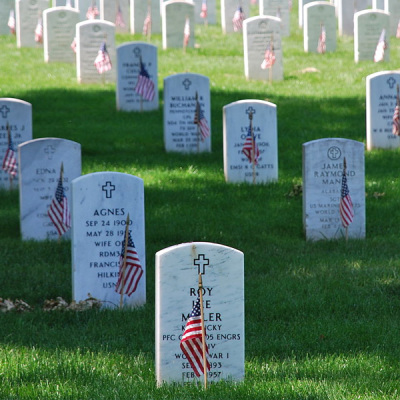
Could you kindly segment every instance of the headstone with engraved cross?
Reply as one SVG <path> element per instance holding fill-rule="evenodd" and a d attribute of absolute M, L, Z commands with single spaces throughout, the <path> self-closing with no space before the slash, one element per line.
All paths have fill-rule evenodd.
<path fill-rule="evenodd" d="M 0 163 L 2 164 L 8 148 L 8 132 L 7 125 L 9 126 L 12 143 L 16 158 L 18 157 L 17 150 L 20 144 L 27 141 L 32 140 L 32 105 L 26 101 L 10 98 L 0 98 Z M 10 189 L 10 177 L 9 173 L 0 168 L 0 188 Z M 11 186 L 13 189 L 18 187 L 18 180 L 19 168 L 17 164 L 17 175 L 11 180 L 15 182 L 14 185 L 11 181 Z"/>
<path fill-rule="evenodd" d="M 244 259 L 243 253 L 235 249 L 215 243 L 193 242 L 170 247 L 157 252 L 156 257 L 156 375 L 157 383 L 169 382 L 186 383 L 203 380 L 203 375 L 197 376 L 189 361 L 180 349 L 180 341 L 189 315 L 198 298 L 198 275 L 202 274 L 204 321 L 210 368 L 207 379 L 212 382 L 224 380 L 241 381 L 244 377 Z"/>
<path fill-rule="evenodd" d="M 57 229 L 48 214 L 49 207 L 55 195 L 60 176 L 61 162 L 64 170 L 63 177 L 64 193 L 70 206 L 71 199 L 70 185 L 72 180 L 81 175 L 81 148 L 80 144 L 69 140 L 56 138 L 42 138 L 25 142 L 18 147 L 18 157 L 20 168 L 19 190 L 20 198 L 20 222 L 22 239 L 27 240 L 33 239 L 37 240 L 58 239 Z M 70 237 L 69 231 L 63 235 L 64 239 Z"/>
<path fill-rule="evenodd" d="M 102 301 L 105 307 L 119 307 L 121 295 L 116 290 L 120 269 L 120 257 L 124 240 L 127 217 L 129 213 L 129 231 L 133 241 L 136 260 L 132 264 L 132 274 L 128 279 L 141 276 L 137 283 L 136 290 L 131 291 L 128 284 L 124 289 L 123 306 L 136 306 L 144 304 L 146 300 L 146 271 L 145 248 L 144 203 L 144 185 L 142 179 L 128 174 L 116 172 L 97 172 L 82 176 L 72 182 L 72 282 L 73 300 L 78 301 L 86 299 L 90 295 Z"/>
<path fill-rule="evenodd" d="M 348 190 L 353 206 L 353 216 L 352 221 L 348 227 L 348 238 L 365 239 L 365 177 L 364 154 L 364 144 L 353 140 L 338 138 L 326 138 L 303 143 L 303 225 L 307 240 L 334 239 L 344 238 L 346 234 L 341 218 L 340 205 L 342 193 L 343 174 L 345 170 Z M 346 158 L 346 169 L 344 164 Z"/>
<path fill-rule="evenodd" d="M 125 111 L 149 111 L 158 109 L 159 105 L 158 82 L 157 47 L 151 44 L 140 42 L 126 42 L 117 47 L 117 78 L 116 97 L 117 109 Z"/>
<path fill-rule="evenodd" d="M 164 138 L 165 148 L 167 152 L 180 152 L 184 153 L 197 152 L 207 152 L 211 151 L 211 129 L 210 106 L 210 93 L 209 78 L 200 74 L 188 73 L 182 73 L 169 76 L 164 79 Z M 199 124 L 195 124 L 196 114 L 196 109 L 202 109 L 197 120 L 201 120 Z"/>
<path fill-rule="evenodd" d="M 242 100 L 224 106 L 223 111 L 224 164 L 225 181 L 235 183 L 241 182 L 256 183 L 264 183 L 270 181 L 276 181 L 278 178 L 278 153 L 277 130 L 277 118 L 276 105 L 265 101 L 257 100 Z"/>
<path fill-rule="evenodd" d="M 400 147 L 400 136 L 393 134 L 393 119 L 395 111 L 396 103 L 400 101 L 398 98 L 400 87 L 400 71 L 382 71 L 367 76 L 366 81 L 366 105 L 367 149 L 371 150 L 374 148 L 396 148 Z"/>

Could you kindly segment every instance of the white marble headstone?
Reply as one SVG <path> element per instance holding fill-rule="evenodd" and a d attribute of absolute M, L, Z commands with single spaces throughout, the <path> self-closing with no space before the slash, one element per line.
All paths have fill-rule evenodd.
<path fill-rule="evenodd" d="M 389 14 L 379 10 L 365 10 L 356 13 L 354 16 L 354 56 L 355 62 L 366 60 L 373 61 L 375 52 L 383 29 L 386 31 L 386 48 L 384 52 L 384 61 L 388 62 L 390 59 L 390 49 L 389 36 L 390 18 Z"/>
<path fill-rule="evenodd" d="M 123 294 L 123 305 L 130 306 L 137 306 L 146 303 L 146 275 L 145 242 L 144 191 L 143 180 L 135 176 L 117 172 L 97 172 L 82 176 L 72 182 L 72 280 L 73 300 L 78 301 L 86 299 L 89 293 L 94 297 L 104 302 L 104 306 L 112 308 L 120 306 L 120 294 L 115 290 L 119 274 L 119 261 L 125 234 L 126 224 L 128 213 L 130 222 L 129 229 L 138 257 L 142 272 L 137 288 L 130 296 Z"/>
<path fill-rule="evenodd" d="M 366 107 L 367 147 L 368 151 L 374 148 L 395 148 L 400 147 L 400 138 L 392 133 L 392 124 L 394 111 L 396 104 L 397 88 L 400 84 L 400 71 L 382 71 L 367 76 L 366 81 Z"/>
<path fill-rule="evenodd" d="M 338 24 L 338 29 L 339 35 L 343 35 L 354 36 L 354 14 L 359 11 L 366 10 L 368 6 L 368 0 L 338 0 L 337 8 Z"/>
<path fill-rule="evenodd" d="M 249 0 L 242 1 L 234 0 L 221 0 L 220 6 L 221 10 L 221 23 L 223 34 L 227 34 L 235 32 L 234 28 L 233 19 L 236 11 L 240 5 L 244 14 L 244 18 L 250 18 L 250 13 Z"/>
<path fill-rule="evenodd" d="M 50 7 L 50 0 L 15 0 L 16 12 L 16 27 L 17 47 L 40 47 L 43 45 L 35 41 L 35 30 L 39 20 L 42 16 L 44 10 Z"/>
<path fill-rule="evenodd" d="M 130 33 L 130 0 L 99 0 L 100 4 L 100 19 L 106 20 L 111 22 L 115 24 L 117 33 Z M 144 2 L 147 0 L 141 0 Z"/>
<path fill-rule="evenodd" d="M 304 48 L 305 52 L 317 52 L 318 44 L 322 29 L 325 29 L 326 37 L 326 52 L 334 52 L 336 49 L 337 40 L 336 39 L 336 25 L 335 6 L 325 1 L 319 1 L 306 4 L 303 9 L 304 11 Z"/>
<path fill-rule="evenodd" d="M 372 0 L 372 8 L 375 9 L 379 9 L 384 10 L 384 2 L 386 1 L 382 0 Z"/>
<path fill-rule="evenodd" d="M 66 6 L 70 7 L 75 8 L 75 0 L 53 0 L 53 2 L 52 6 L 55 7 L 61 7 Z"/>
<path fill-rule="evenodd" d="M 179 152 L 186 153 L 207 152 L 211 152 L 211 134 L 212 134 L 210 106 L 210 89 L 209 78 L 203 75 L 190 73 L 182 73 L 169 76 L 164 79 L 164 141 L 166 152 Z M 198 127 L 194 122 L 196 107 L 196 92 L 202 110 L 209 127 L 210 134 L 206 139 L 199 134 Z"/>
<path fill-rule="evenodd" d="M 290 19 L 289 4 L 289 0 L 259 0 L 259 11 L 260 15 L 266 15 L 273 16 L 277 17 L 281 19 L 281 36 L 290 36 Z"/>
<path fill-rule="evenodd" d="M 194 47 L 195 39 L 195 31 L 194 2 L 189 0 L 184 1 L 182 0 L 170 0 L 162 3 L 161 7 L 162 37 L 163 49 L 172 48 L 183 48 L 184 32 L 187 20 L 189 21 L 190 34 L 187 47 Z"/>
<path fill-rule="evenodd" d="M 76 25 L 76 56 L 77 78 L 79 83 L 92 83 L 115 82 L 116 78 L 116 59 L 115 36 L 115 25 L 111 22 L 100 20 L 89 20 L 81 22 Z M 112 69 L 99 75 L 94 63 L 103 42 L 105 42 L 112 64 Z"/>
<path fill-rule="evenodd" d="M 25 142 L 18 147 L 18 159 L 20 167 L 19 189 L 20 205 L 20 221 L 22 240 L 35 240 L 58 239 L 58 233 L 47 212 L 55 194 L 60 176 L 61 163 L 63 163 L 64 171 L 63 187 L 70 208 L 71 194 L 70 188 L 71 181 L 81 175 L 81 148 L 80 144 L 69 140 L 56 138 L 42 138 Z M 70 233 L 69 231 L 62 236 L 69 239 Z"/>
<path fill-rule="evenodd" d="M 125 111 L 148 111 L 158 109 L 159 105 L 158 86 L 157 47 L 154 45 L 142 42 L 128 42 L 117 47 L 117 66 L 118 64 L 116 95 L 117 109 Z M 141 60 L 150 78 L 149 78 L 154 85 L 154 98 L 142 96 L 135 91 L 136 86 L 138 82 L 140 70 L 140 60 Z"/>
<path fill-rule="evenodd" d="M 61 62 L 74 63 L 76 60 L 76 56 L 71 46 L 76 34 L 76 25 L 80 20 L 78 10 L 70 7 L 55 7 L 47 9 L 43 12 L 44 44 L 44 58 L 45 62 Z"/>
<path fill-rule="evenodd" d="M 9 125 L 11 137 L 16 159 L 18 155 L 17 151 L 20 144 L 27 141 L 32 140 L 32 105 L 26 101 L 10 98 L 0 98 L 0 135 L 1 139 L 0 144 L 0 159 L 2 164 L 8 147 L 8 137 L 7 124 Z M 10 189 L 9 174 L 0 167 L 0 188 Z M 11 183 L 12 188 L 17 188 L 18 184 L 19 166 L 17 166 L 17 175 L 11 180 L 15 183 Z"/>
<path fill-rule="evenodd" d="M 299 27 L 303 27 L 303 22 L 304 18 L 303 16 L 304 14 L 303 7 L 307 4 L 316 0 L 298 0 L 298 15 Z"/>
<path fill-rule="evenodd" d="M 149 5 L 149 1 L 139 0 L 130 0 L 130 27 L 132 34 L 143 34 L 145 23 L 146 18 L 150 10 L 151 24 L 151 33 L 157 34 L 161 34 L 161 25 L 160 0 L 151 0 Z"/>
<path fill-rule="evenodd" d="M 277 118 L 276 105 L 265 101 L 257 100 L 242 100 L 224 106 L 223 113 L 224 165 L 225 178 L 227 182 L 238 183 L 242 182 L 255 183 L 264 183 L 278 180 L 278 154 L 277 131 Z M 246 138 L 252 138 L 249 136 L 250 124 L 250 117 L 254 138 L 254 154 L 258 154 L 257 147 L 259 152 L 256 162 L 252 162 L 251 150 L 248 158 L 243 151 L 244 147 L 252 146 L 252 141 L 246 143 Z"/>
<path fill-rule="evenodd" d="M 13 10 L 14 12 L 14 19 L 15 17 L 15 0 L 2 0 L 0 10 L 0 35 L 7 35 L 11 33 L 9 28 L 8 26 L 8 22 L 10 15 L 10 11 Z"/>
<path fill-rule="evenodd" d="M 281 20 L 275 17 L 261 16 L 247 18 L 243 24 L 244 65 L 245 75 L 247 79 L 253 79 L 265 81 L 275 81 L 282 80 L 284 76 L 283 71 L 283 58 L 281 34 Z M 275 57 L 275 61 L 271 67 L 267 68 L 262 67 L 265 56 L 266 50 L 271 48 Z"/>
<path fill-rule="evenodd" d="M 388 32 L 388 38 L 390 36 L 389 35 L 394 36 L 396 36 L 396 34 L 400 18 L 400 1 L 396 0 L 384 0 L 384 11 L 390 14 L 390 28 Z"/>
<path fill-rule="evenodd" d="M 185 383 L 202 381 L 203 377 L 197 378 L 190 365 L 180 348 L 180 339 L 190 313 L 198 295 L 198 275 L 202 273 L 205 330 L 206 330 L 210 369 L 208 373 L 208 382 L 214 382 L 224 380 L 240 381 L 244 379 L 244 346 L 245 342 L 244 315 L 244 254 L 236 249 L 213 243 L 192 242 L 166 248 L 156 253 L 156 332 L 155 336 L 156 348 L 156 378 L 159 385 L 165 382 Z"/>
<path fill-rule="evenodd" d="M 80 21 L 84 21 L 88 19 L 87 16 L 88 9 L 94 6 L 97 8 L 98 15 L 95 16 L 94 19 L 100 19 L 100 9 L 99 11 L 100 5 L 100 0 L 76 0 L 76 7 L 79 11 L 80 15 Z"/>
<path fill-rule="evenodd" d="M 365 239 L 365 177 L 364 154 L 364 144 L 353 140 L 338 138 L 327 138 L 311 141 L 303 144 L 303 225 L 307 240 L 337 239 L 345 237 L 345 228 L 342 226 L 339 209 L 341 194 L 342 176 L 344 167 L 343 162 L 345 157 L 347 166 L 346 170 L 347 182 L 353 206 L 354 214 L 353 222 L 348 227 L 348 238 Z"/>
<path fill-rule="evenodd" d="M 196 24 L 208 24 L 215 25 L 217 20 L 216 15 L 217 11 L 216 0 L 206 0 L 207 10 L 206 17 L 202 16 L 202 8 L 203 0 L 195 0 L 195 20 Z"/>

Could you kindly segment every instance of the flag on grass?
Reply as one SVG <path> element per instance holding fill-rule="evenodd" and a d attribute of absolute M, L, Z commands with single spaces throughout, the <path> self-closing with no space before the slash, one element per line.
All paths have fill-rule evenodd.
<path fill-rule="evenodd" d="M 207 4 L 207 0 L 202 0 L 201 10 L 200 15 L 201 18 L 206 19 L 208 14 Z"/>
<path fill-rule="evenodd" d="M 317 48 L 317 52 L 321 54 L 324 54 L 326 51 L 326 31 L 325 26 L 321 24 L 321 30 L 318 42 Z"/>
<path fill-rule="evenodd" d="M 94 62 L 94 64 L 99 74 L 103 74 L 103 73 L 108 71 L 111 70 L 112 66 L 110 57 L 107 51 L 106 45 L 104 41 L 99 48 L 98 54 Z"/>
<path fill-rule="evenodd" d="M 400 19 L 397 26 L 396 34 L 396 38 L 400 38 Z"/>
<path fill-rule="evenodd" d="M 270 41 L 264 55 L 264 59 L 261 64 L 261 68 L 263 69 L 267 69 L 272 67 L 274 64 L 276 60 L 276 58 L 274 52 L 273 44 Z"/>
<path fill-rule="evenodd" d="M 190 364 L 197 377 L 204 373 L 202 338 L 202 326 L 200 304 L 200 298 L 198 297 L 187 321 L 180 343 L 180 347 Z M 210 370 L 210 365 L 207 359 L 207 369 Z M 208 354 L 208 347 L 206 344 L 206 354 Z"/>
<path fill-rule="evenodd" d="M 242 7 L 238 6 L 237 10 L 235 12 L 232 20 L 233 26 L 234 31 L 237 32 L 242 30 L 243 22 L 245 18 L 244 11 L 243 13 Z"/>
<path fill-rule="evenodd" d="M 201 108 L 200 101 L 199 103 L 197 92 L 196 95 L 196 106 L 194 120 L 194 124 L 198 125 L 198 128 L 201 136 L 201 140 L 203 141 L 208 137 L 210 136 L 210 131 L 208 123 Z"/>
<path fill-rule="evenodd" d="M 380 36 L 375 52 L 374 57 L 374 62 L 379 62 L 383 60 L 384 58 L 384 54 L 385 50 L 387 47 L 386 38 L 386 34 L 385 29 L 383 29 Z"/>
<path fill-rule="evenodd" d="M 190 37 L 190 21 L 188 17 L 186 17 L 186 19 L 184 29 L 184 34 L 183 45 L 185 49 L 188 45 Z"/>
<path fill-rule="evenodd" d="M 133 240 L 129 231 L 127 231 L 128 239 L 127 248 L 125 249 L 125 239 L 123 240 L 121 253 L 119 263 L 119 276 L 115 290 L 117 293 L 121 294 L 121 292 L 130 296 L 135 292 L 138 286 L 140 280 L 143 274 L 143 270 L 139 259 L 136 250 Z M 124 262 L 125 252 L 126 250 L 126 257 L 125 270 L 124 267 Z"/>
<path fill-rule="evenodd" d="M 42 19 L 43 18 L 39 17 L 38 22 L 35 29 L 35 42 L 40 43 L 44 42 L 43 41 L 43 24 Z"/>
<path fill-rule="evenodd" d="M 346 169 L 346 161 L 344 158 L 344 166 L 342 176 L 341 195 L 339 208 L 340 212 L 340 216 L 343 227 L 348 227 L 353 221 L 354 214 L 352 201 L 351 199 L 347 182 Z"/>
<path fill-rule="evenodd" d="M 124 26 L 125 28 L 125 24 L 122 12 L 120 5 L 118 5 L 118 12 L 117 10 L 115 25 L 123 28 Z"/>
<path fill-rule="evenodd" d="M 145 99 L 149 101 L 152 101 L 155 95 L 155 87 L 154 83 L 150 78 L 150 76 L 144 65 L 141 58 L 140 59 L 140 70 L 135 88 L 135 92 L 140 95 Z"/>
<path fill-rule="evenodd" d="M 65 196 L 63 184 L 63 167 L 61 166 L 60 176 L 58 184 L 56 190 L 55 195 L 53 199 L 48 210 L 48 214 L 51 220 L 54 224 L 58 232 L 59 236 L 61 236 L 69 230 L 71 226 L 71 218 L 68 203 L 67 197 Z"/>
<path fill-rule="evenodd" d="M 16 25 L 15 14 L 14 9 L 11 9 L 10 12 L 8 21 L 8 25 L 11 34 L 15 34 L 16 32 Z"/>
<path fill-rule="evenodd" d="M 2 167 L 3 170 L 9 173 L 10 177 L 13 178 L 17 173 L 17 161 L 11 135 L 9 126 L 7 123 L 8 137 L 8 147 L 3 160 Z"/>
<path fill-rule="evenodd" d="M 92 20 L 92 19 L 96 19 L 97 16 L 99 16 L 99 11 L 95 3 L 96 2 L 92 2 L 92 5 L 88 7 L 88 9 L 86 15 L 87 19 Z"/>
<path fill-rule="evenodd" d="M 151 22 L 152 24 L 151 15 L 151 11 L 150 6 L 147 13 L 147 14 L 144 21 L 143 28 L 143 35 L 147 36 L 147 35 L 151 34 Z"/>
<path fill-rule="evenodd" d="M 245 140 L 242 150 L 243 153 L 245 154 L 251 164 L 252 163 L 256 164 L 258 163 L 258 159 L 260 154 L 258 146 L 255 139 L 251 121 L 248 129 L 248 133 Z"/>

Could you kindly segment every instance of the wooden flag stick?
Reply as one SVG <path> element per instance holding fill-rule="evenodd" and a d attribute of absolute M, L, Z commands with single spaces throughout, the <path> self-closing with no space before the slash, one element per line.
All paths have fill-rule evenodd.
<path fill-rule="evenodd" d="M 64 162 L 61 162 L 60 169 L 60 174 L 59 179 L 62 186 L 63 184 L 64 168 L 63 163 Z M 61 241 L 61 237 L 59 234 L 58 239 L 58 243 L 62 242 Z M 64 211 L 63 212 L 64 214 Z M 64 221 L 64 218 L 63 219 Z"/>
<path fill-rule="evenodd" d="M 256 163 L 255 150 L 255 141 L 253 128 L 252 124 L 253 114 L 251 111 L 249 114 L 250 126 L 252 145 L 252 153 L 251 158 L 252 164 L 252 168 L 253 184 L 255 184 L 256 180 L 256 174 L 255 167 Z"/>
<path fill-rule="evenodd" d="M 204 323 L 203 301 L 203 289 L 201 273 L 199 273 L 199 290 L 198 288 L 200 299 L 201 323 L 202 335 L 202 347 L 203 359 L 204 381 L 204 388 L 207 389 L 207 368 L 206 347 L 206 341 Z"/>
<path fill-rule="evenodd" d="M 7 120 L 7 132 L 8 142 L 8 146 L 10 146 L 11 140 L 11 136 L 9 123 Z M 13 186 L 13 178 L 12 174 L 9 174 L 10 190 L 12 190 Z"/>
<path fill-rule="evenodd" d="M 127 215 L 125 233 L 124 253 L 122 269 L 123 270 L 119 272 L 122 274 L 121 281 L 120 304 L 120 309 L 122 309 L 123 305 L 124 288 L 125 284 L 125 276 L 126 266 L 127 248 L 128 242 L 129 218 L 129 214 Z"/>
<path fill-rule="evenodd" d="M 346 174 L 346 168 L 347 166 L 346 159 L 344 156 L 343 164 L 344 170 L 344 174 Z M 346 226 L 345 231 L 345 239 L 347 243 L 348 240 L 348 226 Z"/>

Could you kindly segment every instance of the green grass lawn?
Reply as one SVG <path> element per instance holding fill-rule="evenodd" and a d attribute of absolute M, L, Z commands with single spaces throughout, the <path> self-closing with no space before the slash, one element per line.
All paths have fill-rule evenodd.
<path fill-rule="evenodd" d="M 391 37 L 391 61 L 387 64 L 368 62 L 353 63 L 353 38 L 338 38 L 337 52 L 323 55 L 304 53 L 302 33 L 297 25 L 297 4 L 293 4 L 291 36 L 283 40 L 284 80 L 280 82 L 245 81 L 242 36 L 236 35 L 222 36 L 220 26 L 196 26 L 196 48 L 184 52 L 180 49 L 161 50 L 161 35 L 154 35 L 151 42 L 158 46 L 159 88 L 162 99 L 163 79 L 172 74 L 186 71 L 204 74 L 211 79 L 212 153 L 196 155 L 168 154 L 164 151 L 162 101 L 159 110 L 146 113 L 116 112 L 115 84 L 78 85 L 74 65 L 44 64 L 42 49 L 16 48 L 15 37 L 0 36 L 0 97 L 20 98 L 33 104 L 33 137 L 59 137 L 81 142 L 83 174 L 99 171 L 119 171 L 139 176 L 144 180 L 145 190 L 147 282 L 147 304 L 139 309 L 126 311 L 46 312 L 42 310 L 44 301 L 59 296 L 71 302 L 71 251 L 69 242 L 22 242 L 20 238 L 18 192 L 0 191 L 0 298 L 24 299 L 35 309 L 26 313 L 0 313 L 0 399 L 245 399 L 349 399 L 398 399 L 400 395 L 400 260 L 399 230 L 400 212 L 399 150 L 375 150 L 365 153 L 367 231 L 365 240 L 305 242 L 302 224 L 302 195 L 291 195 L 294 185 L 302 184 L 302 143 L 319 138 L 340 137 L 366 142 L 365 85 L 367 75 L 383 70 L 396 70 L 400 64 L 400 40 Z M 205 392 L 201 387 L 172 385 L 156 386 L 154 361 L 155 253 L 163 248 L 188 241 L 209 241 L 237 248 L 245 253 L 246 373 L 244 383 L 215 383 Z M 279 182 L 265 185 L 225 184 L 223 171 L 222 106 L 241 99 L 267 100 L 277 105 L 278 122 Z M 117 43 L 144 39 L 139 35 L 117 35 Z M 304 72 L 312 66 L 317 72 Z"/>

